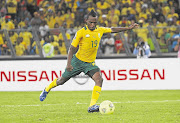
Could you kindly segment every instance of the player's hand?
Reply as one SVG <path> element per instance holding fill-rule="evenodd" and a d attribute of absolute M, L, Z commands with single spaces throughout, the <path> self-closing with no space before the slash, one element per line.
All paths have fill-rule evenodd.
<path fill-rule="evenodd" d="M 139 24 L 135 23 L 129 26 L 130 29 L 138 28 L 139 26 Z"/>
<path fill-rule="evenodd" d="M 67 71 L 72 71 L 73 69 L 72 65 L 67 65 L 66 68 Z"/>

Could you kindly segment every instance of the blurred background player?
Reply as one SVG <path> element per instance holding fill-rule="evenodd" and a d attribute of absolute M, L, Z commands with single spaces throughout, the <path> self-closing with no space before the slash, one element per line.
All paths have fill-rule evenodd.
<path fill-rule="evenodd" d="M 59 85 L 62 85 L 72 77 L 73 77 L 83 72 L 90 77 L 95 81 L 95 85 L 92 92 L 92 96 L 90 104 L 88 110 L 89 114 L 91 112 L 99 112 L 99 107 L 96 103 L 98 99 L 100 94 L 103 81 L 99 67 L 95 65 L 95 61 L 97 53 L 97 52 L 101 38 L 104 33 L 118 32 L 123 31 L 130 30 L 137 27 L 138 25 L 136 23 L 128 27 L 114 27 L 110 28 L 100 27 L 96 27 L 98 21 L 98 17 L 96 12 L 92 9 L 90 13 L 87 16 L 86 21 L 87 25 L 78 31 L 77 32 L 73 40 L 69 49 L 67 61 L 67 65 L 64 73 L 63 73 L 61 78 L 57 78 L 49 85 L 44 89 L 40 95 L 40 101 L 44 101 L 47 95 L 51 89 Z M 77 52 L 78 45 L 79 47 L 78 51 Z"/>

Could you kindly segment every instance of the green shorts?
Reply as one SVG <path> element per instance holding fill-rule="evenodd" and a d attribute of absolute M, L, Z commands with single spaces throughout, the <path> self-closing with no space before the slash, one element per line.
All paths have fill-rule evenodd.
<path fill-rule="evenodd" d="M 84 62 L 80 60 L 79 60 L 74 54 L 73 57 L 71 61 L 71 65 L 73 66 L 73 70 L 71 71 L 67 71 L 65 68 L 65 71 L 62 75 L 62 77 L 66 78 L 67 79 L 68 79 L 75 76 L 80 74 L 81 72 L 85 72 L 84 73 L 92 78 L 92 77 L 96 72 L 100 71 L 99 67 L 95 65 L 95 62 L 87 63 L 89 62 Z"/>

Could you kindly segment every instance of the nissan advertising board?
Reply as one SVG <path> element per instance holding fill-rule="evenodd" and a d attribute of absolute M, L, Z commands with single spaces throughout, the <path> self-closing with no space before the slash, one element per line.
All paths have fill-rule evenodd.
<path fill-rule="evenodd" d="M 102 90 L 143 90 L 176 89 L 180 89 L 180 73 L 179 75 L 180 67 L 180 59 L 176 58 L 165 58 L 161 59 L 156 59 L 96 59 L 96 65 L 101 69 L 102 75 L 104 80 Z M 15 61 L 0 61 L 0 91 L 40 91 L 44 89 L 46 85 L 47 85 L 53 80 L 57 77 L 61 77 L 62 73 L 63 73 L 66 66 L 66 60 L 19 60 Z M 81 74 L 71 79 L 63 85 L 57 87 L 53 90 L 63 91 L 84 90 L 92 90 L 94 85 L 94 81 L 90 78 L 82 73 Z"/>

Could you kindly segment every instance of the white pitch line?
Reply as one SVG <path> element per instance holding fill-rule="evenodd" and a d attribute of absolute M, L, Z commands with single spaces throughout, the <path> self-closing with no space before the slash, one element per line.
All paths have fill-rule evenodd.
<path fill-rule="evenodd" d="M 62 103 L 58 104 L 43 104 L 29 105 L 0 105 L 0 107 L 32 107 L 45 106 L 60 105 L 68 105 L 65 103 Z M 180 102 L 180 100 L 163 100 L 161 101 L 134 101 L 120 102 L 112 102 L 115 103 L 148 103 L 149 102 L 154 103 L 169 102 Z M 78 102 L 75 104 L 79 105 L 86 104 L 90 104 L 88 103 L 82 103 Z M 96 103 L 99 104 L 101 103 Z"/>
<path fill-rule="evenodd" d="M 68 105 L 64 103 L 60 103 L 62 104 L 44 104 L 30 105 L 0 105 L 0 107 L 34 107 L 41 106 L 45 106 L 58 105 Z"/>
<path fill-rule="evenodd" d="M 163 100 L 161 101 L 134 101 L 120 102 L 111 102 L 114 103 L 146 103 L 150 102 L 155 103 L 168 102 L 179 102 L 180 100 Z M 79 105 L 84 104 L 89 104 L 87 103 L 82 103 L 78 102 L 75 104 L 81 104 Z M 101 103 L 96 103 L 99 104 Z"/>

